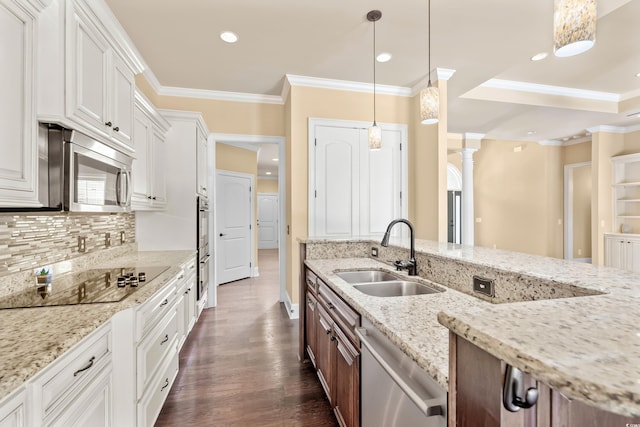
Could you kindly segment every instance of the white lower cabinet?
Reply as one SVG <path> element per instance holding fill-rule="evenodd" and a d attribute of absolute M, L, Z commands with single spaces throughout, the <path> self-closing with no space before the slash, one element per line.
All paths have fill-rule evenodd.
<path fill-rule="evenodd" d="M 196 300 L 196 262 L 195 255 L 182 265 L 175 277 L 142 304 L 121 311 L 17 389 L 0 401 L 0 427 L 47 427 L 51 426 L 122 427 L 153 426 L 176 378 L 179 367 L 179 351 L 195 322 L 201 308 Z"/>
<path fill-rule="evenodd" d="M 30 413 L 34 418 L 29 424 L 36 426 L 112 426 L 112 378 L 111 325 L 109 321 L 38 374 L 33 381 Z"/>
<path fill-rule="evenodd" d="M 605 265 L 611 267 L 628 270 L 635 272 L 640 272 L 640 235 L 612 234 L 605 234 Z"/>
<path fill-rule="evenodd" d="M 26 414 L 25 408 L 26 398 L 26 393 L 22 388 L 21 390 L 12 394 L 0 407 L 0 427 L 22 427 L 28 424 L 25 418 Z"/>

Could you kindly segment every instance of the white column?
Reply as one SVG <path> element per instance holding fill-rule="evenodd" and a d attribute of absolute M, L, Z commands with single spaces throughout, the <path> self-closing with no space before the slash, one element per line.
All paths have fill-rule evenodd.
<path fill-rule="evenodd" d="M 474 245 L 474 191 L 473 168 L 473 153 L 478 150 L 474 148 L 463 148 L 461 152 L 462 158 L 462 244 L 467 245 Z"/>

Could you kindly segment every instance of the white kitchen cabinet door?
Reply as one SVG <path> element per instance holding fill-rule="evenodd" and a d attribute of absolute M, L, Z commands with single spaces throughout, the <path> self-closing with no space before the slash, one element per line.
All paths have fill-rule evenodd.
<path fill-rule="evenodd" d="M 609 267 L 628 270 L 635 272 L 640 272 L 640 236 L 617 234 L 607 234 L 605 237 L 605 265 Z"/>
<path fill-rule="evenodd" d="M 110 108 L 113 122 L 112 127 L 114 139 L 132 148 L 133 116 L 134 96 L 135 84 L 133 72 L 116 55 L 112 55 L 113 61 L 113 66 L 112 70 L 113 76 L 113 88 L 108 95 L 108 99 L 111 103 Z"/>
<path fill-rule="evenodd" d="M 626 247 L 627 253 L 627 269 L 636 272 L 640 272 L 640 239 L 635 238 L 633 239 L 627 239 Z"/>
<path fill-rule="evenodd" d="M 152 198 L 154 208 L 164 208 L 167 202 L 166 193 L 166 148 L 165 135 L 154 126 L 152 130 L 151 137 L 152 158 L 153 162 L 151 166 Z"/>
<path fill-rule="evenodd" d="M 150 145 L 151 141 L 152 127 L 150 122 L 143 111 L 136 105 L 134 119 L 134 148 L 136 153 L 136 157 L 133 161 L 132 166 L 132 180 L 133 184 L 132 199 L 132 209 L 142 209 L 146 208 L 150 205 L 151 189 L 151 183 L 149 180 L 150 161 L 150 157 L 152 150 Z"/>
<path fill-rule="evenodd" d="M 207 187 L 208 177 L 208 161 L 207 152 L 208 154 L 207 145 L 207 136 L 198 126 L 197 131 L 197 148 L 196 153 L 197 163 L 196 167 L 197 171 L 197 193 L 201 196 L 207 197 L 208 195 Z"/>
<path fill-rule="evenodd" d="M 313 193 L 308 196 L 315 198 L 314 222 L 315 228 L 315 236 L 348 237 L 358 234 L 360 215 L 360 140 L 360 129 L 322 126 L 316 129 L 315 148 L 315 187 Z"/>
<path fill-rule="evenodd" d="M 2 77 L 0 81 L 0 125 L 3 135 L 0 144 L 0 207 L 39 207 L 37 189 L 37 140 L 35 107 L 34 72 L 36 18 L 34 12 L 14 0 L 0 0 L 0 61 L 2 68 Z"/>
<path fill-rule="evenodd" d="M 25 406 L 26 399 L 24 390 L 22 391 L 9 398 L 10 399 L 5 398 L 0 406 L 0 427 L 23 427 L 27 425 L 26 419 Z"/>
<path fill-rule="evenodd" d="M 381 150 L 371 151 L 368 147 L 368 130 L 359 122 L 336 124 L 317 124 L 310 120 L 310 136 L 309 215 L 309 236 L 321 237 L 382 236 L 391 220 L 406 216 L 406 201 L 402 200 L 402 193 L 406 187 L 406 160 L 401 148 L 406 136 L 406 129 L 401 126 L 383 125 L 382 136 L 383 142 Z M 404 231 L 399 228 L 393 234 L 399 234 Z"/>
<path fill-rule="evenodd" d="M 110 137 L 114 119 L 109 117 L 107 93 L 111 86 L 109 82 L 110 74 L 110 55 L 111 49 L 108 42 L 102 35 L 83 10 L 76 5 L 72 10 L 68 29 L 69 35 L 67 43 L 69 47 L 66 78 L 67 92 L 66 96 L 67 116 L 89 127 L 95 132 L 107 138 Z"/>

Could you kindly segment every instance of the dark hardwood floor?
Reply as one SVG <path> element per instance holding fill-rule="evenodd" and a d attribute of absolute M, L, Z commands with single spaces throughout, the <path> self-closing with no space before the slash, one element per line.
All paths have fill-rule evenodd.
<path fill-rule="evenodd" d="M 298 320 L 290 320 L 279 297 L 277 250 L 259 250 L 259 277 L 241 280 L 218 287 L 218 306 L 204 311 L 180 353 L 180 371 L 155 426 L 337 426 L 336 421 L 320 384 L 310 363 L 300 363 L 297 358 L 298 332 Z"/>

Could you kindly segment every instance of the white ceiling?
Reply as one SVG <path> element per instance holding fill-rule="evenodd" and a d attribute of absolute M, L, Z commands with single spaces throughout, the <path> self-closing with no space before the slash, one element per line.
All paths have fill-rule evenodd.
<path fill-rule="evenodd" d="M 366 20 L 367 11 L 374 9 L 382 10 L 382 18 L 376 25 L 377 52 L 389 52 L 394 56 L 390 62 L 376 65 L 376 84 L 410 88 L 414 91 L 427 76 L 427 0 L 325 0 L 318 2 L 303 0 L 106 0 L 161 85 L 171 87 L 280 96 L 286 74 L 367 83 L 372 83 L 372 24 Z M 628 128 L 640 125 L 640 117 L 627 117 L 640 111 L 640 62 L 640 0 L 598 0 L 597 40 L 594 48 L 578 56 L 557 59 L 552 52 L 553 0 L 431 0 L 432 25 L 431 67 L 456 70 L 448 83 L 448 127 L 450 132 L 486 134 L 487 138 L 533 141 L 561 141 L 565 137 L 584 135 L 587 128 L 606 125 Z M 238 43 L 231 45 L 220 41 L 219 33 L 229 29 L 239 35 Z M 529 61 L 531 56 L 544 50 L 550 55 L 540 62 Z"/>

